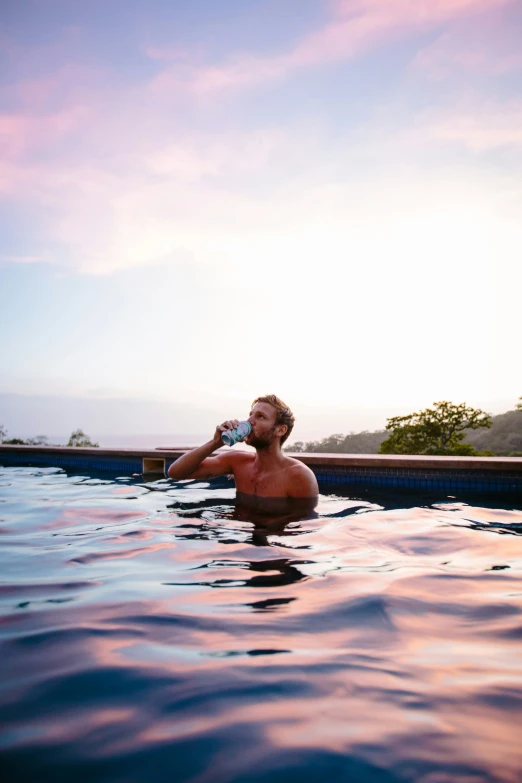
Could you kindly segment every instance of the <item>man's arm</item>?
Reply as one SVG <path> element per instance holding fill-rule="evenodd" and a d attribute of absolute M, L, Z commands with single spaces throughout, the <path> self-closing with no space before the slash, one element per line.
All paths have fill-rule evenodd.
<path fill-rule="evenodd" d="M 234 419 L 217 426 L 213 439 L 198 448 L 188 451 L 176 460 L 168 469 L 168 477 L 177 480 L 190 478 L 195 479 L 210 478 L 228 474 L 233 472 L 233 458 L 229 451 L 214 457 L 209 456 L 224 444 L 221 439 L 222 432 L 235 427 L 239 422 Z"/>

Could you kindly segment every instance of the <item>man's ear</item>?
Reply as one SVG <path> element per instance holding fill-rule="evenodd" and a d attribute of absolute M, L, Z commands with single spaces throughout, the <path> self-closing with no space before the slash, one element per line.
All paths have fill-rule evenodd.
<path fill-rule="evenodd" d="M 278 425 L 277 434 L 279 437 L 283 437 L 286 432 L 287 432 L 288 428 L 288 426 L 283 424 L 284 425 Z"/>

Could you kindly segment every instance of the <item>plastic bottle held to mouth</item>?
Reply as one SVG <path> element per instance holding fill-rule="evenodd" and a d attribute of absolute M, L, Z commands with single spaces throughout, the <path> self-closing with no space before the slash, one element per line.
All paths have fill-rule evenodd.
<path fill-rule="evenodd" d="M 251 433 L 252 427 L 248 421 L 241 421 L 235 429 L 229 430 L 222 433 L 221 438 L 224 444 L 228 446 L 232 446 L 236 443 L 241 442 Z"/>

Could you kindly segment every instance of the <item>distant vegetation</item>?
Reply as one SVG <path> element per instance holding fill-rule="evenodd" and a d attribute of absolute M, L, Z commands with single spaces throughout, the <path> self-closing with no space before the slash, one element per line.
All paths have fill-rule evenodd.
<path fill-rule="evenodd" d="M 409 415 L 389 418 L 386 430 L 391 434 L 381 443 L 379 454 L 402 454 L 456 456 L 479 456 L 492 455 L 491 451 L 477 451 L 471 443 L 465 442 L 466 433 L 474 430 L 492 427 L 491 417 L 482 410 L 469 407 L 464 403 L 456 405 L 446 401 L 433 403 L 433 407 Z"/>
<path fill-rule="evenodd" d="M 448 403 L 436 403 L 434 408 L 407 416 L 388 419 L 387 429 L 347 434 L 335 434 L 319 440 L 291 443 L 285 448 L 285 452 L 346 453 L 374 454 L 379 453 L 441 454 L 522 456 L 522 396 L 513 410 L 493 417 L 464 405 L 459 406 Z M 384 449 L 392 447 L 405 448 L 404 443 L 408 441 L 407 451 L 382 450 L 383 445 L 392 438 L 392 443 L 387 444 Z M 427 433 L 422 431 L 423 422 L 431 432 L 431 440 L 427 438 Z M 469 425 L 471 414 L 474 410 L 476 416 L 470 420 L 475 427 Z M 396 434 L 405 425 L 410 428 Z M 434 416 L 427 414 L 432 409 Z M 420 423 L 421 429 L 414 430 Z M 450 446 L 448 451 L 448 435 Z"/>
<path fill-rule="evenodd" d="M 299 441 L 289 445 L 283 450 L 291 452 L 347 453 L 377 453 L 381 444 L 387 436 L 385 430 L 379 430 L 371 432 L 366 430 L 359 433 L 351 433 L 347 435 L 339 434 L 335 434 L 320 440 L 310 441 L 305 442 Z"/>
<path fill-rule="evenodd" d="M 485 455 L 512 456 L 522 456 L 522 396 L 513 410 L 496 416 L 490 416 L 482 411 L 467 407 L 464 403 L 457 405 L 447 402 L 434 403 L 434 408 L 401 417 L 389 418 L 386 430 L 364 431 L 358 433 L 336 434 L 314 441 L 299 441 L 286 445 L 284 452 L 375 454 L 441 454 L 471 456 Z M 5 427 L 0 424 L 0 443 L 19 445 L 48 445 L 48 436 L 40 435 L 24 440 L 19 438 L 5 439 L 8 433 Z M 99 447 L 80 428 L 71 433 L 67 447 Z"/>
<path fill-rule="evenodd" d="M 39 435 L 25 440 L 19 438 L 7 439 L 4 437 L 2 437 L 1 442 L 6 444 L 13 445 L 48 445 L 48 438 L 43 435 Z M 4 435 L 7 435 L 7 430 L 3 429 Z"/>
<path fill-rule="evenodd" d="M 90 437 L 84 433 L 81 429 L 77 429 L 71 433 L 70 439 L 66 445 L 69 447 L 99 447 L 99 444 L 90 441 Z"/>
<path fill-rule="evenodd" d="M 29 438 L 25 440 L 18 438 L 6 439 L 7 431 L 3 425 L 0 425 L 0 443 L 11 445 L 49 445 L 47 436 L 41 435 Z M 90 437 L 84 433 L 80 428 L 72 432 L 68 442 L 66 445 L 70 447 L 99 447 L 98 443 L 91 442 Z"/>
<path fill-rule="evenodd" d="M 488 449 L 496 455 L 503 456 L 522 456 L 522 405 L 519 405 L 518 409 L 511 411 L 492 417 L 492 425 L 490 430 L 486 432 L 472 432 L 467 434 L 468 441 L 477 449 Z"/>

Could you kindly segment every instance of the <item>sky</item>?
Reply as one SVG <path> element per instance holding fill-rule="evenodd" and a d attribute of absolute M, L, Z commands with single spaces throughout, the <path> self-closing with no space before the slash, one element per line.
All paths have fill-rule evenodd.
<path fill-rule="evenodd" d="M 94 437 L 156 433 L 201 435 L 220 420 L 246 417 L 253 397 L 275 392 L 297 413 L 296 439 L 383 427 L 388 417 L 409 413 L 446 398 L 498 413 L 513 407 L 522 390 L 520 307 L 522 276 L 522 2 L 509 0 L 140 0 L 74 2 L 70 0 L 3 0 L 0 34 L 0 421 L 12 436 L 65 433 L 82 426 Z"/>

